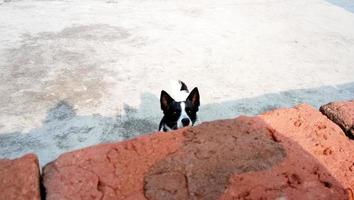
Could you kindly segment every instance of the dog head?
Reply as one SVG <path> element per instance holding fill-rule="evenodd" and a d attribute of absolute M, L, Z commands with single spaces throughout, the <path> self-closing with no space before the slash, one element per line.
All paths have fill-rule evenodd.
<path fill-rule="evenodd" d="M 199 92 L 196 86 L 189 94 L 185 101 L 175 101 L 168 93 L 163 90 L 161 92 L 160 100 L 161 108 L 164 114 L 164 116 L 162 120 L 164 131 L 170 130 L 174 130 L 180 128 L 194 125 L 197 119 L 197 111 L 199 110 L 200 100 Z"/>

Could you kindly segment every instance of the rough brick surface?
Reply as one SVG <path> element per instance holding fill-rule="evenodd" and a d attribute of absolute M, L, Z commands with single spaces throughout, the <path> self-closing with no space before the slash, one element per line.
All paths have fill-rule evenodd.
<path fill-rule="evenodd" d="M 55 161 L 47 165 L 44 169 L 44 182 L 47 194 L 46 196 L 48 200 L 57 200 L 70 199 L 74 200 L 107 199 L 113 199 L 118 200 L 122 199 L 135 200 L 144 199 L 143 184 L 144 175 L 152 165 L 178 149 L 181 144 L 183 135 L 179 134 L 156 133 L 158 134 L 148 135 L 124 142 L 112 144 L 104 144 L 64 154 Z"/>
<path fill-rule="evenodd" d="M 323 184 L 323 185 L 332 187 L 331 181 L 325 180 L 323 178 L 329 175 L 338 182 L 339 182 L 346 191 L 349 199 L 354 199 L 354 142 L 348 139 L 340 128 L 329 120 L 314 108 L 305 104 L 289 109 L 278 109 L 259 116 L 274 130 L 273 137 L 285 146 L 292 146 L 296 145 L 302 149 L 296 154 L 302 157 L 291 165 L 296 166 L 296 171 L 301 170 L 300 164 L 310 157 L 313 158 L 318 162 L 312 169 L 312 175 L 316 175 Z M 322 166 L 326 169 L 326 174 L 318 174 L 317 169 Z M 301 181 L 302 185 L 306 186 L 314 184 L 312 182 L 308 182 L 305 184 Z M 248 176 L 261 177 L 261 174 L 251 174 Z M 313 190 L 310 194 L 312 195 L 317 190 Z M 309 199 L 318 199 L 311 196 Z M 263 185 L 259 181 L 258 185 Z M 293 182 L 290 178 L 289 182 Z M 254 193 L 257 194 L 257 189 Z"/>
<path fill-rule="evenodd" d="M 330 119 L 341 127 L 344 131 L 350 138 L 354 139 L 354 100 L 350 100 L 352 101 L 346 101 L 334 102 L 321 106 L 320 111 L 324 114 Z"/>
<path fill-rule="evenodd" d="M 354 142 L 346 137 L 341 129 L 319 112 L 317 112 L 314 108 L 307 105 L 302 105 L 289 109 L 281 109 L 266 113 L 261 117 L 277 131 L 283 134 L 294 142 L 301 145 L 302 148 L 312 156 L 316 158 L 323 166 L 325 166 L 330 173 L 347 188 L 354 191 Z"/>
<path fill-rule="evenodd" d="M 278 198 L 297 199 L 351 199 L 354 188 L 354 144 L 345 136 L 340 128 L 329 120 L 318 111 L 310 106 L 302 105 L 293 109 L 280 109 L 254 117 L 241 117 L 231 120 L 224 120 L 206 123 L 199 126 L 168 133 L 157 133 L 141 137 L 121 143 L 100 145 L 65 154 L 44 168 L 44 179 L 48 200 L 65 199 L 155 199 L 274 199 Z"/>
<path fill-rule="evenodd" d="M 145 176 L 145 194 L 148 199 L 215 199 L 221 196 L 229 184 L 229 178 L 234 174 L 240 174 L 255 171 L 265 171 L 277 165 L 285 159 L 286 155 L 286 150 L 280 143 L 273 141 L 266 126 L 261 120 L 256 117 L 241 117 L 235 120 L 225 120 L 203 124 L 197 128 L 190 130 L 186 130 L 184 133 L 185 138 L 182 147 L 175 153 L 168 156 L 164 159 L 154 165 Z"/>
<path fill-rule="evenodd" d="M 39 179 L 40 181 L 39 173 L 39 169 L 38 160 L 36 156 L 32 154 L 28 154 L 20 158 L 12 160 L 4 159 L 0 159 L 0 200 L 40 200 L 40 192 Z"/>

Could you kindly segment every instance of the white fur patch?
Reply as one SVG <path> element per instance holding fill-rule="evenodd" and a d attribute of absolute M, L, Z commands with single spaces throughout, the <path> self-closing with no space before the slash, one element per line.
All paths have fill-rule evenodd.
<path fill-rule="evenodd" d="M 172 131 L 172 129 L 165 124 L 164 124 L 159 131 L 164 132 L 164 128 L 165 129 L 168 131 Z"/>
<path fill-rule="evenodd" d="M 178 81 L 171 81 L 170 84 L 171 91 L 167 91 L 171 96 L 174 100 L 178 102 L 185 101 L 189 94 L 188 92 L 184 91 L 180 91 L 181 85 Z"/>
<path fill-rule="evenodd" d="M 189 125 L 187 126 L 191 126 L 192 123 L 191 120 L 187 114 L 185 110 L 185 102 L 180 102 L 181 110 L 181 114 L 177 122 L 177 126 L 178 128 L 182 128 L 183 127 L 182 120 L 182 119 L 187 118 L 189 119 Z"/>

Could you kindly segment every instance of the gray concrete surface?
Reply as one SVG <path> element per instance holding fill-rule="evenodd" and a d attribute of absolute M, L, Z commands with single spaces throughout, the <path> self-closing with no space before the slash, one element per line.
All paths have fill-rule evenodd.
<path fill-rule="evenodd" d="M 198 86 L 201 93 L 200 121 L 206 121 L 234 117 L 241 114 L 251 115 L 279 107 L 287 107 L 302 103 L 308 103 L 317 107 L 330 101 L 354 98 L 354 22 L 353 3 L 349 1 L 299 0 L 295 1 L 247 0 L 227 1 L 207 0 L 118 0 L 62 1 L 19 0 L 0 2 L 0 157 L 14 158 L 28 152 L 38 153 L 42 165 L 56 158 L 60 153 L 94 144 L 125 139 L 156 130 L 161 116 L 158 97 L 162 88 L 168 90 L 169 81 L 181 79 L 191 87 Z"/>

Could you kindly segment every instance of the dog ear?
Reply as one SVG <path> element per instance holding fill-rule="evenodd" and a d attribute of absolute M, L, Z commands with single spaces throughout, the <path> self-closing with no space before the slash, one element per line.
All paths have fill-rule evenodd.
<path fill-rule="evenodd" d="M 200 104 L 200 99 L 199 92 L 197 87 L 195 87 L 190 93 L 188 97 L 187 96 L 187 100 L 189 100 L 192 104 L 193 106 L 198 108 Z"/>
<path fill-rule="evenodd" d="M 168 110 L 170 103 L 174 101 L 174 100 L 168 93 L 163 90 L 161 92 L 160 99 L 161 109 L 164 111 Z"/>

